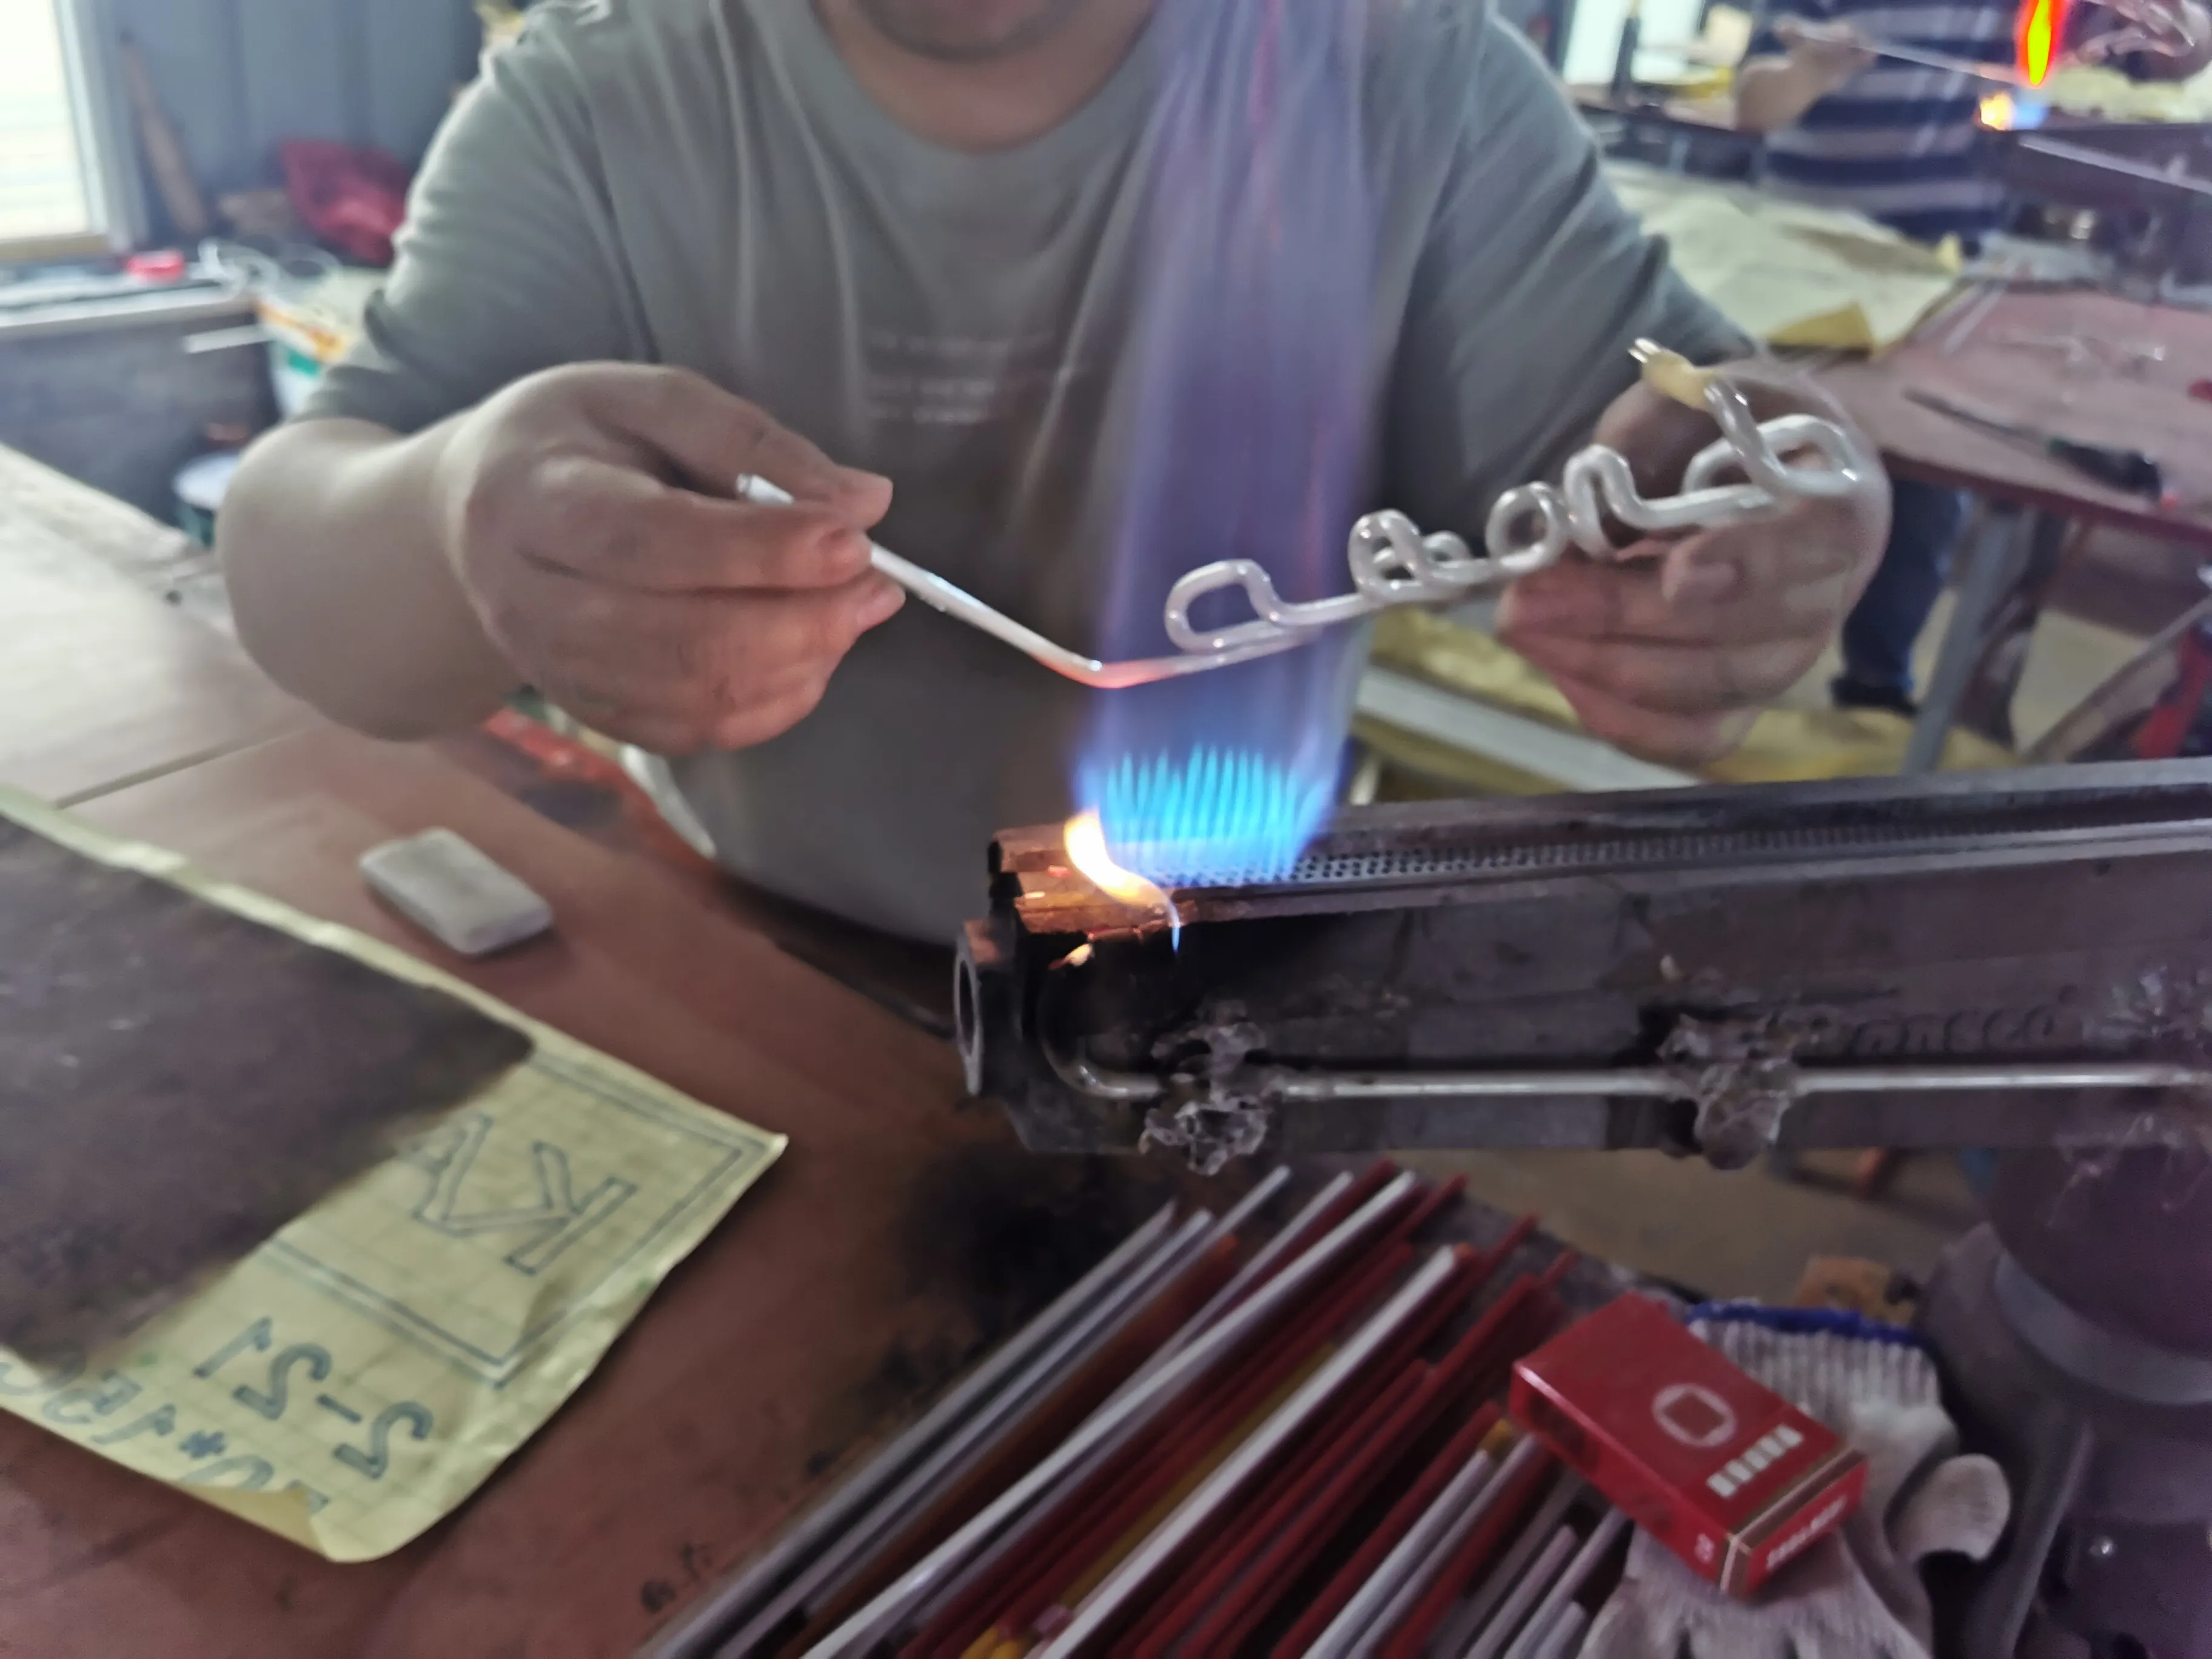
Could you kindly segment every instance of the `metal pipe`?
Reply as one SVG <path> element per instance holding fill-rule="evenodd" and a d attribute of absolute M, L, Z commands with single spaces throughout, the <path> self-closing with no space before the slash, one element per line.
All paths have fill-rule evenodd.
<path fill-rule="evenodd" d="M 1605 1069 L 1382 1073 L 1370 1071 L 1279 1070 L 1259 1074 L 1255 1091 L 1264 1104 L 1311 1104 L 1384 1100 L 1542 1097 L 1638 1097 L 1685 1101 L 1697 1098 L 1687 1068 L 1625 1067 Z M 1816 1096 L 1915 1091 L 1953 1092 L 2004 1090 L 2212 1090 L 2212 1067 L 2154 1062 L 2091 1061 L 1913 1066 L 1802 1066 L 1777 1076 L 1770 1085 L 1801 1099 Z M 1094 1098 L 1124 1103 L 1157 1101 L 1167 1093 L 1168 1079 L 1147 1074 L 1103 1071 L 1085 1059 L 1060 1056 L 1046 1044 L 1047 1056 L 1067 1086 Z"/>
<path fill-rule="evenodd" d="M 1237 1351 L 1242 1343 L 1293 1304 L 1316 1279 L 1389 1219 L 1418 1182 L 1410 1172 L 1402 1175 L 1153 1376 L 1145 1388 L 1103 1407 L 1030 1471 L 845 1623 L 808 1651 L 810 1659 L 833 1659 L 865 1653 L 895 1629 L 909 1611 L 1059 1483 L 1067 1472 L 1100 1451 L 1127 1441 Z"/>
<path fill-rule="evenodd" d="M 794 1526 L 739 1577 L 641 1650 L 636 1659 L 700 1659 L 726 1639 L 719 1632 L 735 1624 L 812 1559 L 915 1463 L 988 1397 L 1079 1312 L 1138 1265 L 1159 1243 L 1172 1222 L 1176 1206 L 1172 1201 L 1156 1212 L 1086 1274 L 975 1370 L 922 1417 Z"/>
<path fill-rule="evenodd" d="M 1334 1399 L 1347 1382 L 1419 1313 L 1424 1304 L 1449 1280 L 1457 1267 L 1457 1251 L 1449 1247 L 1437 1251 L 1401 1289 L 1279 1409 L 1248 1438 L 1082 1603 L 1069 1623 L 1042 1649 L 1034 1659 L 1066 1659 L 1084 1650 L 1261 1470 Z"/>

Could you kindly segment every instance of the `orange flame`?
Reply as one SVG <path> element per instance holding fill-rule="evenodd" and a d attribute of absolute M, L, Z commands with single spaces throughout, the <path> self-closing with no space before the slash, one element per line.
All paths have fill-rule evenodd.
<path fill-rule="evenodd" d="M 1090 809 L 1070 821 L 1065 831 L 1065 846 L 1071 862 L 1079 872 L 1109 896 L 1129 906 L 1163 912 L 1172 927 L 1179 923 L 1179 916 L 1172 899 L 1164 890 L 1141 876 L 1118 865 L 1109 854 L 1100 813 Z"/>
<path fill-rule="evenodd" d="M 1981 100 L 1979 106 L 1979 118 L 1983 126 L 1993 131 L 2010 131 L 2014 117 L 2014 103 L 2009 93 L 1999 91 Z"/>
<path fill-rule="evenodd" d="M 2023 0 L 2016 27 L 2017 64 L 2030 86 L 2039 87 L 2045 82 L 2064 39 L 2069 0 Z"/>

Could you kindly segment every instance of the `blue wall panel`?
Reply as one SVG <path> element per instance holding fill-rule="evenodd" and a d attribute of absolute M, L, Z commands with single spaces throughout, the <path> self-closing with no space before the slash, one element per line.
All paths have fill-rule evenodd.
<path fill-rule="evenodd" d="M 100 0 L 107 33 L 135 37 L 203 182 L 215 193 L 276 180 L 276 145 L 288 137 L 322 138 L 383 148 L 410 163 L 419 161 L 455 92 L 474 72 L 480 33 L 469 0 Z"/>

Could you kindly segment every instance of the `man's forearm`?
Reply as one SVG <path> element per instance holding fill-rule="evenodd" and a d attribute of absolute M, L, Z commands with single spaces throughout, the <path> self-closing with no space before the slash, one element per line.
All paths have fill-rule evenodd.
<path fill-rule="evenodd" d="M 274 679 L 336 720 L 376 736 L 408 740 L 462 728 L 489 715 L 519 681 L 475 617 L 447 556 L 441 467 L 458 427 L 453 422 L 406 439 L 366 422 L 313 421 L 283 428 L 254 447 L 228 496 L 221 520 L 221 547 L 241 641 Z"/>
<path fill-rule="evenodd" d="M 1738 68 L 1735 82 L 1735 125 L 1740 131 L 1767 134 L 1794 125 L 1811 106 L 1833 89 L 1805 66 L 1784 56 L 1750 58 Z"/>

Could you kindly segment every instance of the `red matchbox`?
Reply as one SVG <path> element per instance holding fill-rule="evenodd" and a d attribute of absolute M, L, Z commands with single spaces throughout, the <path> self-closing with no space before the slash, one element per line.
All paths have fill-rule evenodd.
<path fill-rule="evenodd" d="M 1868 1474 L 1863 1459 L 1832 1431 L 1743 1372 L 1653 1301 L 1631 1294 L 1590 1316 L 1515 1367 L 1510 1410 L 1524 1428 L 1703 1577 L 1735 1596 L 1747 1596 L 1859 1507 Z"/>

